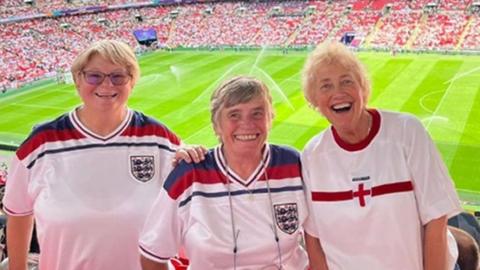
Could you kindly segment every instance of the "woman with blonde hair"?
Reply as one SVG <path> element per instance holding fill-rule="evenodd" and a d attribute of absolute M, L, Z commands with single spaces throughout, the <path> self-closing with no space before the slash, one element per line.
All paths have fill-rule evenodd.
<path fill-rule="evenodd" d="M 331 126 L 311 139 L 302 153 L 303 174 L 306 187 L 311 220 L 305 226 L 307 248 L 313 269 L 358 269 L 381 270 L 389 269 L 428 270 L 450 270 L 454 268 L 456 253 L 454 240 L 447 232 L 447 219 L 461 211 L 460 204 L 451 179 L 433 142 L 420 121 L 411 115 L 374 109 L 367 107 L 370 90 L 370 85 L 364 68 L 356 56 L 342 44 L 328 42 L 317 47 L 307 59 L 303 73 L 304 94 L 308 102 L 330 122 Z"/>
<path fill-rule="evenodd" d="M 34 220 L 36 225 L 40 249 L 39 268 L 46 270 L 98 270 L 113 269 L 135 270 L 140 269 L 138 247 L 138 237 L 149 209 L 170 170 L 175 150 L 180 144 L 178 137 L 162 124 L 140 112 L 128 108 L 127 101 L 140 75 L 139 67 L 134 53 L 128 45 L 119 41 L 105 40 L 94 43 L 76 58 L 71 69 L 77 91 L 83 103 L 71 111 L 51 121 L 37 126 L 19 148 L 14 157 L 7 182 L 4 200 L 4 210 L 8 214 L 7 241 L 10 270 L 25 269 L 28 249 Z"/>

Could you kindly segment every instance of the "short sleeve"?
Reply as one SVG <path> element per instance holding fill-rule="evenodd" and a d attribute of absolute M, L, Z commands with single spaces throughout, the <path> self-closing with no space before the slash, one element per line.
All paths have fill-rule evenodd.
<path fill-rule="evenodd" d="M 308 215 L 305 221 L 304 222 L 303 227 L 305 232 L 314 237 L 318 238 L 318 234 L 316 232 L 316 227 L 314 214 L 312 206 L 311 189 L 310 184 L 309 186 L 310 180 L 310 175 L 307 168 L 307 167 L 309 167 L 304 165 L 308 163 L 305 156 L 309 154 L 308 153 L 304 151 L 301 155 L 302 172 L 302 176 L 305 186 L 305 190 L 304 188 L 305 193 L 307 209 L 308 211 Z"/>
<path fill-rule="evenodd" d="M 33 214 L 33 202 L 29 195 L 28 190 L 29 183 L 30 179 L 30 171 L 18 158 L 15 154 L 11 162 L 7 178 L 5 195 L 3 199 L 3 209 L 8 215 L 15 216 L 25 216 Z"/>
<path fill-rule="evenodd" d="M 458 214 L 461 210 L 459 199 L 447 169 L 437 149 L 432 140 L 420 121 L 412 117 L 406 120 L 406 125 L 405 129 L 407 133 L 406 151 L 407 163 L 409 167 L 413 183 L 421 220 L 424 225 L 433 219 L 446 215 L 450 217 Z"/>
<path fill-rule="evenodd" d="M 163 188 L 151 209 L 148 216 L 142 232 L 140 236 L 139 245 L 141 255 L 151 260 L 162 263 L 167 263 L 170 258 L 177 255 L 181 242 L 182 223 L 178 213 L 178 205 L 177 201 L 170 197 L 165 189 Z"/>

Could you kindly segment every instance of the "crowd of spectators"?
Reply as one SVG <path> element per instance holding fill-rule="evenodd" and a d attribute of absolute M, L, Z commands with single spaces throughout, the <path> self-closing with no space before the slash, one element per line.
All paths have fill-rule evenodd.
<path fill-rule="evenodd" d="M 413 47 L 424 48 L 431 50 L 440 49 L 438 50 L 449 49 L 454 49 L 458 43 L 460 36 L 463 32 L 469 17 L 465 12 L 459 11 L 451 11 L 447 13 L 437 13 L 428 15 L 425 23 L 421 25 L 420 31 L 417 38 L 413 43 Z"/>
<path fill-rule="evenodd" d="M 450 49 L 480 50 L 480 35 L 476 29 L 480 28 L 479 13 L 469 11 L 472 0 L 447 0 L 443 1 L 419 0 L 400 1 L 386 0 L 361 0 L 317 1 L 226 2 L 222 1 L 192 4 L 178 4 L 166 6 L 151 6 L 117 9 L 98 12 L 53 17 L 49 16 L 3 24 L 0 28 L 0 89 L 15 88 L 40 78 L 49 77 L 59 71 L 67 71 L 74 56 L 92 41 L 107 38 L 124 40 L 139 51 L 146 50 L 145 46 L 139 45 L 132 34 L 133 30 L 151 28 L 156 29 L 158 41 L 153 46 L 165 48 L 185 47 L 248 46 L 303 46 L 316 44 L 326 39 L 339 39 L 347 33 L 352 33 L 354 46 L 403 49 L 407 46 L 412 49 Z M 123 0 L 82 0 L 60 1 L 33 0 L 33 6 L 22 0 L 0 0 L 0 19 L 52 10 L 97 5 L 118 5 L 127 2 Z"/>
<path fill-rule="evenodd" d="M 372 47 L 376 47 L 381 48 L 385 47 L 396 48 L 400 48 L 404 46 L 407 42 L 411 36 L 422 14 L 422 11 L 415 11 L 399 10 L 383 17 L 378 27 L 378 31 L 375 31 L 372 37 L 371 43 Z"/>
<path fill-rule="evenodd" d="M 468 31 L 466 34 L 462 43 L 462 49 L 467 50 L 479 50 L 480 45 L 480 31 L 477 30 L 480 29 L 480 13 L 474 13 L 470 18 L 470 22 L 468 27 Z"/>

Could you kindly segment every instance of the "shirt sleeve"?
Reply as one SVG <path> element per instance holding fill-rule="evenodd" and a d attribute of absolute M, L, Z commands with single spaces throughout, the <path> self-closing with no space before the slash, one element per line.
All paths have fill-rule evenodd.
<path fill-rule="evenodd" d="M 178 202 L 169 196 L 164 187 L 160 193 L 150 211 L 139 240 L 139 247 L 141 255 L 153 261 L 161 263 L 167 263 L 169 259 L 177 254 L 181 243 L 181 236 L 183 229 L 182 222 L 179 216 L 178 210 L 179 206 Z"/>
<path fill-rule="evenodd" d="M 421 221 L 423 225 L 431 221 L 444 215 L 451 217 L 461 212 L 460 202 L 452 181 L 450 177 L 447 169 L 434 143 L 420 121 L 413 117 L 406 121 L 405 129 L 407 138 L 406 149 L 406 157 L 412 179 Z"/>
<path fill-rule="evenodd" d="M 318 233 L 316 233 L 316 227 L 314 213 L 312 205 L 311 190 L 310 185 L 309 187 L 310 176 L 306 166 L 307 162 L 305 155 L 309 155 L 304 152 L 301 154 L 302 174 L 302 178 L 304 182 L 304 190 L 306 199 L 306 203 L 308 212 L 308 215 L 306 219 L 303 224 L 304 231 L 310 235 L 314 237 L 318 238 Z"/>
<path fill-rule="evenodd" d="M 33 201 L 29 195 L 28 190 L 30 175 L 30 171 L 18 158 L 15 154 L 12 159 L 7 177 L 5 195 L 3 199 L 3 209 L 8 215 L 15 216 L 25 216 L 33 214 Z"/>

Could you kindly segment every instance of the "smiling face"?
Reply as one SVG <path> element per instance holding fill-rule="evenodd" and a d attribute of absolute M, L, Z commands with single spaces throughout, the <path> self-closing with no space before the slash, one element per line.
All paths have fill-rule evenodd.
<path fill-rule="evenodd" d="M 126 106 L 128 98 L 133 89 L 134 83 L 126 67 L 113 63 L 98 54 L 94 54 L 80 72 L 76 74 L 75 81 L 78 92 L 84 104 L 84 110 L 92 112 L 104 112 L 124 110 Z M 91 78 L 87 80 L 87 76 L 101 75 L 101 73 L 111 75 L 104 78 L 103 82 L 97 85 L 92 83 Z M 126 83 L 122 85 L 116 85 L 111 82 L 111 77 L 123 75 L 128 76 Z"/>
<path fill-rule="evenodd" d="M 328 41 L 317 46 L 307 59 L 302 74 L 302 82 L 305 97 L 309 103 L 324 115 L 334 127 L 342 138 L 351 143 L 361 140 L 369 130 L 371 122 L 370 116 L 366 108 L 366 104 L 370 94 L 370 83 L 364 66 L 355 54 L 349 49 L 341 43 Z"/>
<path fill-rule="evenodd" d="M 320 67 L 317 71 L 316 85 L 312 91 L 311 102 L 329 121 L 337 130 L 354 130 L 360 123 L 360 118 L 365 112 L 365 107 L 364 92 L 361 87 L 358 79 L 349 69 L 338 64 L 331 64 Z"/>
<path fill-rule="evenodd" d="M 253 157 L 259 155 L 263 146 L 267 140 L 269 128 L 271 127 L 272 115 L 269 102 L 262 96 L 258 96 L 245 103 L 236 104 L 230 107 L 225 107 L 220 109 L 218 116 L 214 125 L 215 132 L 219 137 L 224 146 L 225 152 L 231 155 L 240 155 Z"/>

